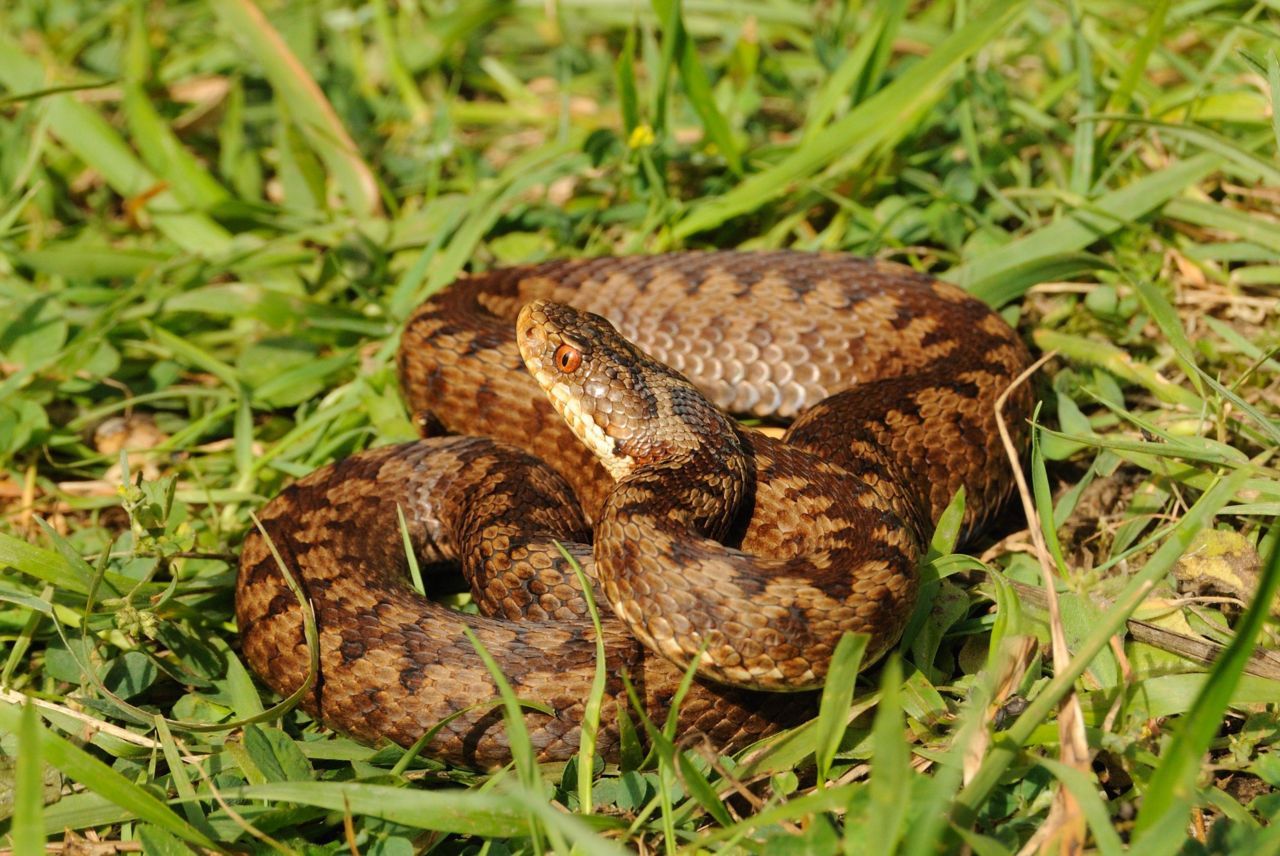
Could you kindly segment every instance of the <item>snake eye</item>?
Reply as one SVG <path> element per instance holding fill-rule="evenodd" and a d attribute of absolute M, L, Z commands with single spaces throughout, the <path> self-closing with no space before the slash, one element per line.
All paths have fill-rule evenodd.
<path fill-rule="evenodd" d="M 581 355 L 580 351 L 568 344 L 561 344 L 556 350 L 553 357 L 555 364 L 560 371 L 567 374 L 577 370 L 581 363 Z"/>

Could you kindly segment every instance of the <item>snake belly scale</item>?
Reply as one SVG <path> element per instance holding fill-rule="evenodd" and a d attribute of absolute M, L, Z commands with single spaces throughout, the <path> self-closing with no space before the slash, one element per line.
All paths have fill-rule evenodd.
<path fill-rule="evenodd" d="M 809 717 L 834 645 L 845 630 L 870 632 L 869 661 L 896 643 L 917 596 L 916 562 L 931 525 L 959 488 L 966 490 L 965 530 L 975 532 L 1000 505 L 1012 482 L 995 426 L 995 400 L 1030 362 L 1026 348 L 1003 320 L 963 291 L 897 265 L 846 256 L 779 251 L 688 253 L 555 262 L 462 278 L 423 305 L 406 326 L 397 360 L 406 401 L 434 438 L 365 452 L 311 474 L 284 491 L 262 511 L 263 528 L 307 594 L 319 630 L 320 671 L 302 706 L 326 724 L 362 740 L 410 744 L 450 715 L 425 753 L 459 764 L 487 769 L 511 757 L 493 683 L 464 627 L 491 653 L 519 696 L 545 705 L 525 717 L 539 759 L 563 761 L 575 753 L 597 654 L 595 636 L 576 577 L 554 545 L 565 542 L 612 613 L 601 620 L 608 681 L 598 752 L 613 760 L 620 750 L 617 708 L 629 705 L 622 674 L 628 674 L 646 714 L 661 722 L 693 656 L 701 671 L 680 706 L 678 727 L 730 750 Z M 260 534 L 250 533 L 242 553 L 236 600 L 242 648 L 253 670 L 281 695 L 300 687 L 310 668 L 301 609 Z M 398 510 L 403 512 L 412 549 L 427 576 L 460 566 L 482 615 L 464 615 L 419 596 L 408 586 Z M 1004 417 L 1022 443 L 1032 400 L 1024 385 L 1010 395 Z M 780 441 L 741 426 L 722 412 L 793 422 Z"/>

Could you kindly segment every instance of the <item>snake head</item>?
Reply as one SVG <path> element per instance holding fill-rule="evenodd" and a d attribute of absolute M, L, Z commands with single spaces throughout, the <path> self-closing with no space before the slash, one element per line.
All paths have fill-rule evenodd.
<path fill-rule="evenodd" d="M 539 299 L 524 306 L 517 320 L 517 341 L 525 366 L 576 436 L 595 454 L 616 481 L 644 466 L 671 459 L 702 447 L 710 436 L 736 437 L 730 422 L 682 375 L 647 355 L 617 332 L 604 317 L 557 303 Z"/>

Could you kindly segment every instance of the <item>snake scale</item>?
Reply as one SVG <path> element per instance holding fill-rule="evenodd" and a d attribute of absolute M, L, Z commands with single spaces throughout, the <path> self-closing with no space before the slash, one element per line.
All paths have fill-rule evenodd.
<path fill-rule="evenodd" d="M 994 422 L 995 400 L 1030 362 L 1026 347 L 1004 321 L 964 291 L 901 266 L 843 255 L 779 251 L 682 253 L 553 262 L 464 277 L 419 307 L 404 331 L 397 361 L 405 398 L 431 439 L 363 452 L 302 478 L 265 507 L 261 523 L 313 606 L 319 638 L 319 673 L 301 705 L 324 723 L 364 741 L 409 744 L 447 718 L 424 752 L 455 764 L 488 769 L 511 757 L 494 684 L 465 628 L 488 650 L 521 698 L 545 706 L 524 715 L 539 760 L 565 760 L 575 753 L 596 662 L 596 639 L 576 577 L 554 546 L 558 540 L 580 561 L 602 606 L 607 685 L 598 751 L 609 760 L 620 754 L 618 708 L 628 705 L 622 674 L 629 676 L 648 717 L 663 722 L 689 659 L 701 652 L 700 672 L 679 708 L 680 734 L 703 734 L 725 751 L 810 717 L 834 645 L 845 629 L 869 632 L 868 663 L 897 642 L 917 594 L 916 563 L 932 523 L 961 486 L 966 490 L 965 530 L 979 528 L 1009 492 L 1011 481 Z M 300 688 L 310 664 L 301 609 L 260 533 L 253 532 L 243 546 L 236 604 L 243 651 L 253 670 L 279 694 Z M 482 615 L 460 614 L 415 593 L 407 582 L 404 533 L 429 584 L 460 567 Z M 1021 443 L 1033 399 L 1024 384 L 1009 397 L 1004 416 Z M 793 422 L 781 441 L 738 424 L 721 412 Z"/>

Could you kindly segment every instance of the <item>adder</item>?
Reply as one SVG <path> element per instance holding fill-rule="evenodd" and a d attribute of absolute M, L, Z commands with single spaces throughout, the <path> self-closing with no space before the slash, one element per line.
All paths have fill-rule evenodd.
<path fill-rule="evenodd" d="M 490 653 L 520 698 L 536 703 L 524 715 L 539 760 L 564 760 L 576 753 L 596 662 L 595 633 L 575 574 L 556 546 L 561 542 L 583 567 L 606 614 L 601 623 L 607 678 L 598 752 L 615 761 L 621 748 L 619 712 L 631 709 L 622 675 L 632 682 L 644 714 L 661 723 L 690 661 L 699 659 L 699 674 L 678 708 L 681 733 L 701 733 L 726 752 L 809 717 L 833 649 L 844 631 L 869 632 L 868 663 L 896 644 L 918 593 L 916 563 L 933 521 L 962 486 L 966 494 L 964 528 L 971 535 L 996 511 L 1012 484 L 994 423 L 995 401 L 1030 361 L 1025 345 L 1000 317 L 961 290 L 901 266 L 847 256 L 778 251 L 689 253 L 553 262 L 462 278 L 423 305 L 408 322 L 397 359 L 405 398 L 427 432 L 445 436 L 365 451 L 313 473 L 280 493 L 262 512 L 262 525 L 314 609 L 321 665 L 301 705 L 321 722 L 362 740 L 410 744 L 438 725 L 425 753 L 477 769 L 503 764 L 511 755 L 493 681 L 472 640 Z M 310 669 L 302 609 L 260 534 L 244 542 L 236 601 L 243 650 L 253 671 L 281 695 L 300 688 Z M 461 566 L 481 615 L 456 612 L 416 593 L 407 582 L 404 532 L 429 582 Z M 1004 417 L 1022 443 L 1032 398 L 1023 385 L 1008 398 Z M 739 424 L 725 412 L 771 421 L 794 420 L 781 440 Z"/>

